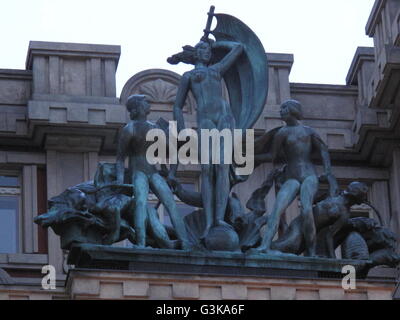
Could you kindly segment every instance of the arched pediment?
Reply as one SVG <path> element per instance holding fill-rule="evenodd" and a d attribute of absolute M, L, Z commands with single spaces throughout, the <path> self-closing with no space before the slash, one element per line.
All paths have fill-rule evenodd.
<path fill-rule="evenodd" d="M 133 94 L 142 94 L 146 96 L 151 106 L 151 111 L 172 111 L 173 106 L 181 77 L 179 74 L 165 69 L 149 69 L 139 72 L 130 78 L 123 87 L 120 98 L 120 102 L 124 104 L 129 96 Z M 195 111 L 195 103 L 194 99 L 190 93 L 184 107 L 184 112 L 191 114 Z"/>

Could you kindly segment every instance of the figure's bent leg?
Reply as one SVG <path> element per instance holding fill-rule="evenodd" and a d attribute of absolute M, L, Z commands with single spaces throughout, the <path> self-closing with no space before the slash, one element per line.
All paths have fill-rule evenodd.
<path fill-rule="evenodd" d="M 169 239 L 169 237 L 166 230 L 164 226 L 160 221 L 157 212 L 153 207 L 149 206 L 147 206 L 148 217 L 149 221 L 148 226 L 154 238 L 158 245 L 162 248 L 167 248 L 171 249 L 175 248 L 175 243 Z"/>
<path fill-rule="evenodd" d="M 151 175 L 150 180 L 151 189 L 165 207 L 170 217 L 172 223 L 175 229 L 178 239 L 181 240 L 183 249 L 186 249 L 190 247 L 187 236 L 186 228 L 182 218 L 179 215 L 173 194 L 168 185 L 165 181 L 158 173 Z"/>
<path fill-rule="evenodd" d="M 292 202 L 295 198 L 300 188 L 300 184 L 297 180 L 289 179 L 282 186 L 280 190 L 277 195 L 272 212 L 268 217 L 268 220 L 266 228 L 266 232 L 263 238 L 261 246 L 256 249 L 264 251 L 269 251 L 271 248 L 271 244 L 274 237 L 277 231 L 280 217 L 281 215 Z"/>
<path fill-rule="evenodd" d="M 306 178 L 303 182 L 301 186 L 300 193 L 301 209 L 302 225 L 302 231 L 305 241 L 306 250 L 305 251 L 305 256 L 315 256 L 316 252 L 316 230 L 312 208 L 313 201 L 316 194 L 318 190 L 318 178 L 314 175 Z"/>
<path fill-rule="evenodd" d="M 273 241 L 271 245 L 272 249 L 287 253 L 292 253 L 298 255 L 302 253 L 304 247 L 304 243 L 302 231 L 302 224 L 301 217 L 297 216 L 290 224 L 285 233 L 275 241 Z"/>
<path fill-rule="evenodd" d="M 136 239 L 136 233 L 135 231 L 129 224 L 126 220 L 122 218 L 121 221 L 121 229 L 120 236 L 117 242 L 127 239 L 134 245 L 135 245 Z"/>
<path fill-rule="evenodd" d="M 147 199 L 149 191 L 149 182 L 147 176 L 142 172 L 139 171 L 134 174 L 132 181 L 134 186 L 135 206 L 134 220 L 133 223 L 135 229 L 136 235 L 136 244 L 140 247 L 144 247 L 146 240 L 146 229 L 147 207 Z"/>
<path fill-rule="evenodd" d="M 105 244 L 111 244 L 116 243 L 120 236 L 120 233 L 121 217 L 120 210 L 117 208 L 112 208 L 109 213 L 111 215 L 110 218 L 110 222 L 109 227 L 110 225 L 110 230 L 109 232 L 103 240 Z"/>

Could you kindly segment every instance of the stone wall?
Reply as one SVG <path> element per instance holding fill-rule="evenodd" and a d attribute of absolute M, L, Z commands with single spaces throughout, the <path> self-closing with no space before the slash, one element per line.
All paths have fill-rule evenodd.
<path fill-rule="evenodd" d="M 36 286 L 11 286 L 0 285 L 0 300 L 11 299 L 49 300 L 60 299 L 110 299 L 193 300 L 316 300 L 391 300 L 395 285 L 394 281 L 357 281 L 355 289 L 343 290 L 340 279 L 298 279 L 282 278 L 248 277 L 207 276 L 193 275 L 179 275 L 156 273 L 149 274 L 132 272 L 71 270 L 65 287 L 54 290 L 43 290 Z"/>

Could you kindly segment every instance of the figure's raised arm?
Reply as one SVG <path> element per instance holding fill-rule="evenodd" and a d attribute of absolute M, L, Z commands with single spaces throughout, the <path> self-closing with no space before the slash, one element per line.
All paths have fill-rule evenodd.
<path fill-rule="evenodd" d="M 244 49 L 242 44 L 237 42 L 225 41 L 218 41 L 212 44 L 212 49 L 216 49 L 220 48 L 225 49 L 229 49 L 230 51 L 229 52 L 221 61 L 214 65 L 214 67 L 218 68 L 219 70 L 222 74 L 226 72 L 234 63 L 237 59 L 242 53 Z"/>
<path fill-rule="evenodd" d="M 129 139 L 130 139 L 129 128 L 130 127 L 126 126 L 121 130 L 121 133 L 118 140 L 117 154 L 116 161 L 116 175 L 118 184 L 123 184 L 124 182 L 124 171 L 125 167 L 124 163 L 125 159 L 128 155 Z"/>

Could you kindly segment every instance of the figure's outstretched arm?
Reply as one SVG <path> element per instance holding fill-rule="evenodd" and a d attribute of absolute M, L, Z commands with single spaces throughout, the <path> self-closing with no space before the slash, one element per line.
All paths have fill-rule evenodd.
<path fill-rule="evenodd" d="M 270 150 L 265 150 L 265 153 L 262 153 L 255 155 L 254 159 L 256 163 L 260 164 L 263 163 L 273 161 L 277 158 L 279 151 L 282 146 L 284 142 L 284 136 L 281 131 L 279 131 L 273 136 L 272 146 Z"/>
<path fill-rule="evenodd" d="M 243 45 L 237 42 L 223 41 L 218 41 L 214 43 L 213 42 L 212 48 L 221 48 L 230 49 L 229 53 L 224 57 L 221 61 L 214 65 L 214 67 L 219 69 L 219 70 L 222 74 L 226 72 L 233 64 L 242 53 L 244 49 L 243 50 Z"/>
<path fill-rule="evenodd" d="M 124 161 L 128 154 L 129 137 L 129 133 L 128 128 L 126 125 L 122 130 L 118 141 L 118 144 L 116 160 L 116 173 L 117 183 L 119 184 L 123 184 L 124 182 L 124 172 L 125 168 Z"/>
<path fill-rule="evenodd" d="M 339 191 L 339 188 L 335 177 L 332 173 L 331 168 L 331 163 L 328 149 L 327 145 L 326 145 L 315 131 L 313 131 L 312 134 L 312 142 L 315 147 L 319 150 L 322 160 L 324 169 L 324 173 L 328 181 L 329 185 L 329 193 L 331 197 L 338 195 Z"/>
<path fill-rule="evenodd" d="M 173 110 L 173 116 L 175 121 L 177 121 L 177 126 L 178 132 L 179 132 L 184 129 L 185 129 L 185 126 L 183 114 L 183 110 L 184 104 L 188 94 L 190 83 L 189 74 L 188 76 L 185 72 L 182 77 L 179 85 L 174 105 Z"/>
<path fill-rule="evenodd" d="M 190 80 L 189 75 L 185 73 L 182 77 L 179 85 L 174 105 L 173 110 L 173 116 L 175 121 L 177 121 L 177 129 L 178 133 L 185 128 L 183 113 L 183 109 L 185 101 L 187 97 L 190 85 Z M 171 164 L 170 169 L 169 176 L 174 177 L 176 173 L 178 166 L 177 164 Z"/>

